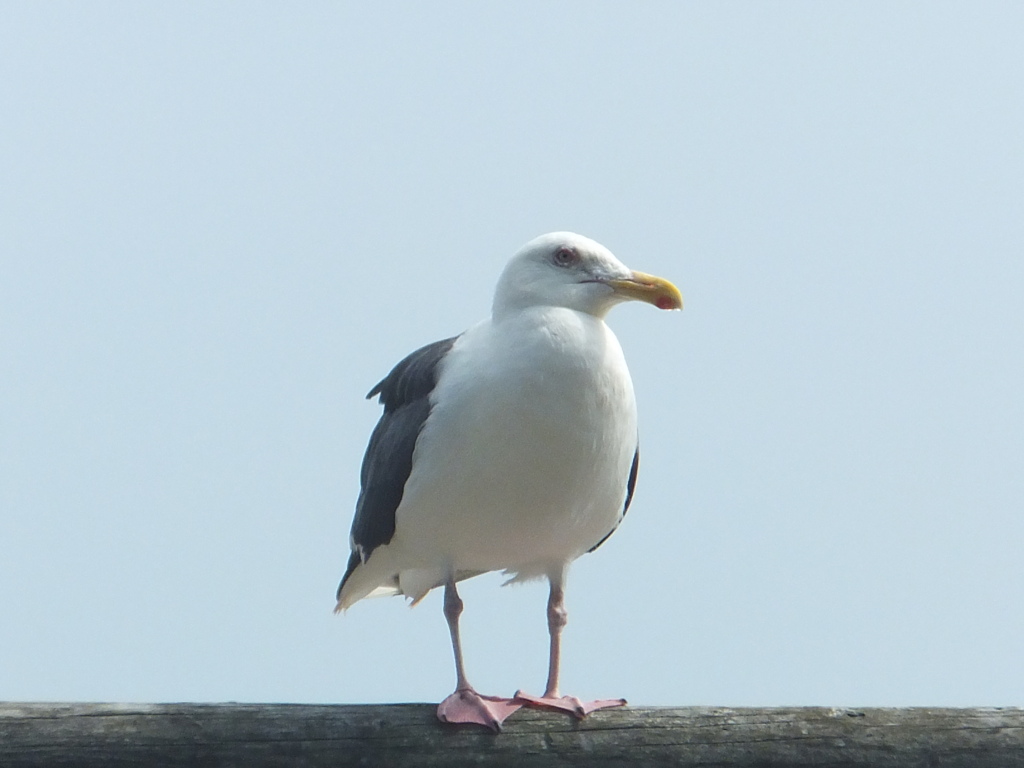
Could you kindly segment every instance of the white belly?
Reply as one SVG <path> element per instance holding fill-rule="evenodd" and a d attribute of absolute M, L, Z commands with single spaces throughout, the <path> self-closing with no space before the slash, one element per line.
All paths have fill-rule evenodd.
<path fill-rule="evenodd" d="M 417 443 L 412 472 L 396 515 L 396 533 L 388 546 L 400 571 L 423 571 L 409 581 L 435 581 L 460 572 L 507 570 L 525 578 L 551 574 L 598 543 L 616 524 L 623 509 L 628 475 L 637 440 L 635 398 L 620 346 L 604 321 L 566 309 L 538 308 L 494 326 L 488 321 L 466 332 L 449 354 L 433 397 L 434 407 Z"/>

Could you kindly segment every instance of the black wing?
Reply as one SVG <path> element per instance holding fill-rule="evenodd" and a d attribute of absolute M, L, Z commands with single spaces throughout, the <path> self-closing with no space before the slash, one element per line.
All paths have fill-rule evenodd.
<path fill-rule="evenodd" d="M 457 337 L 452 337 L 420 348 L 403 359 L 367 395 L 368 399 L 378 395 L 384 411 L 371 436 L 361 467 L 361 490 L 357 502 L 351 532 L 354 548 L 338 591 L 339 597 L 346 580 L 360 563 L 366 561 L 377 547 L 390 541 L 395 532 L 395 512 L 402 499 L 405 483 L 411 472 L 413 451 L 420 431 L 430 412 L 429 396 L 437 382 L 438 365 L 451 348 Z"/>
<path fill-rule="evenodd" d="M 594 551 L 604 543 L 615 531 L 629 509 L 635 489 L 637 479 L 639 462 L 639 446 L 637 446 L 635 452 L 627 482 L 627 494 L 624 503 L 622 514 L 614 527 L 599 541 L 590 549 L 586 553 L 590 553 Z"/>

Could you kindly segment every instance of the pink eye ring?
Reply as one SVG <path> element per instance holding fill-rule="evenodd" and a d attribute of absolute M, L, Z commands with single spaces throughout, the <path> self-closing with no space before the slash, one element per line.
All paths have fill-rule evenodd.
<path fill-rule="evenodd" d="M 562 267 L 567 267 L 575 265 L 579 260 L 579 255 L 576 250 L 568 246 L 561 246 L 553 253 L 553 261 L 555 265 Z"/>

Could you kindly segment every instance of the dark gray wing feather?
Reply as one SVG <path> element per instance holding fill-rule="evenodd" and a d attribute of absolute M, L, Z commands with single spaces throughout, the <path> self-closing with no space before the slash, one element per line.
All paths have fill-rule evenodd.
<path fill-rule="evenodd" d="M 438 366 L 458 337 L 452 337 L 420 348 L 402 360 L 368 393 L 367 399 L 378 396 L 384 411 L 371 436 L 361 467 L 361 490 L 357 502 L 351 532 L 354 548 L 338 592 L 339 596 L 345 582 L 358 565 L 366 560 L 377 547 L 390 541 L 395 532 L 395 513 L 402 499 L 405 484 L 411 472 L 413 451 L 421 429 L 430 412 L 429 396 L 437 382 Z"/>
<path fill-rule="evenodd" d="M 590 553 L 594 551 L 599 547 L 613 534 L 629 509 L 633 496 L 637 479 L 639 463 L 639 446 L 636 447 L 627 482 L 627 492 L 622 512 L 615 526 L 599 541 L 590 549 L 586 553 Z"/>

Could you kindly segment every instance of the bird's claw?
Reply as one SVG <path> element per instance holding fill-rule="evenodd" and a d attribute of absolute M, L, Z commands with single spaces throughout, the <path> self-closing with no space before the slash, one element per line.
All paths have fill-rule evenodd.
<path fill-rule="evenodd" d="M 596 700 L 588 702 L 582 702 L 579 698 L 571 696 L 549 697 L 537 697 L 517 691 L 512 700 L 528 706 L 558 710 L 572 715 L 578 719 L 582 719 L 594 711 L 607 708 L 621 707 L 627 704 L 625 699 L 618 699 Z"/>
<path fill-rule="evenodd" d="M 523 706 L 523 703 L 510 699 L 491 696 L 484 696 L 471 689 L 462 689 L 454 692 L 438 705 L 437 716 L 440 721 L 446 723 L 462 723 L 482 725 L 496 733 L 500 732 L 503 721 Z"/>

